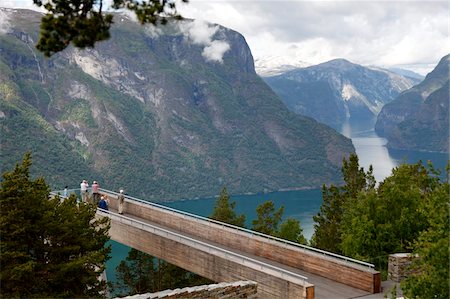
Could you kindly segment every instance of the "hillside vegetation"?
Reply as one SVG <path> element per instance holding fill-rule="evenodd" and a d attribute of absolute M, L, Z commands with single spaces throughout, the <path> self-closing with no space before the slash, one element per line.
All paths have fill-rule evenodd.
<path fill-rule="evenodd" d="M 256 192 L 317 187 L 322 183 L 340 182 L 339 166 L 343 158 L 354 150 L 350 140 L 338 134 L 334 130 L 311 119 L 291 113 L 273 92 L 255 73 L 252 55 L 243 37 L 236 32 L 220 26 L 189 20 L 160 27 L 143 27 L 123 15 L 117 15 L 110 40 L 97 44 L 95 49 L 79 50 L 70 48 L 47 59 L 34 49 L 41 14 L 25 10 L 5 10 L 10 27 L 8 31 L 0 36 L 0 126 L 2 134 L 1 166 L 8 168 L 29 149 L 35 158 L 34 173 L 38 168 L 53 188 L 61 188 L 65 185 L 77 187 L 81 179 L 98 180 L 102 186 L 112 189 L 124 187 L 128 193 L 144 198 L 165 200 L 212 195 L 225 184 L 232 193 Z M 198 32 L 208 32 L 208 38 L 199 38 Z"/>

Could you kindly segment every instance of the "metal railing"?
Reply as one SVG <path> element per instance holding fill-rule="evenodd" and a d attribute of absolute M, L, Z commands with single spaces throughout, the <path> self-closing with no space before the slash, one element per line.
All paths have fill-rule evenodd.
<path fill-rule="evenodd" d="M 219 253 L 228 259 L 250 268 L 267 273 L 267 270 L 277 274 L 273 275 L 289 281 L 305 286 L 307 282 L 308 278 L 304 276 L 264 262 L 254 259 L 250 257 L 233 252 L 201 241 L 193 238 L 188 237 L 178 233 L 135 219 L 109 211 L 98 208 L 97 213 L 103 216 L 113 219 L 122 223 L 130 225 L 152 233 L 178 242 L 208 253 L 217 255 Z"/>
<path fill-rule="evenodd" d="M 127 199 L 149 205 L 171 212 L 175 214 L 179 214 L 194 218 L 203 221 L 216 224 L 225 227 L 238 230 L 246 233 L 252 235 L 256 235 L 266 239 L 284 243 L 284 244 L 297 247 L 309 252 L 321 255 L 327 257 L 334 258 L 345 261 L 345 262 L 359 265 L 367 267 L 374 269 L 375 267 L 373 264 L 351 258 L 305 245 L 297 243 L 251 230 L 219 221 L 205 217 L 197 215 L 191 213 L 178 210 L 153 202 L 144 200 L 127 195 L 125 195 L 125 199 Z M 103 192 L 108 194 L 119 195 L 119 193 L 101 188 L 99 190 Z"/>
<path fill-rule="evenodd" d="M 369 263 L 351 258 L 316 248 L 276 237 L 230 224 L 222 222 L 216 220 L 175 209 L 150 201 L 137 198 L 129 195 L 125 195 L 125 199 L 127 199 L 165 210 L 174 214 L 179 214 L 194 218 L 198 220 L 204 221 L 232 229 L 238 230 L 251 235 L 251 236 L 256 235 L 266 239 L 284 243 L 284 244 L 300 248 L 306 251 L 328 257 L 363 266 L 373 269 L 375 268 L 374 264 Z M 99 191 L 108 194 L 119 196 L 119 193 L 110 190 L 99 188 Z M 68 195 L 75 193 L 79 197 L 80 191 L 79 187 L 78 189 L 68 189 Z M 62 198 L 63 191 L 65 190 L 57 190 L 50 193 L 54 195 L 59 194 Z"/>
<path fill-rule="evenodd" d="M 64 194 L 64 190 L 59 190 L 51 191 L 50 194 L 56 196 L 54 195 L 59 195 L 61 198 L 67 198 L 71 195 L 74 194 L 78 197 L 77 198 L 81 199 L 81 193 L 80 188 L 76 188 L 74 189 L 67 189 L 67 196 L 65 197 Z M 91 187 L 89 187 L 88 189 L 89 193 L 91 191 Z"/>

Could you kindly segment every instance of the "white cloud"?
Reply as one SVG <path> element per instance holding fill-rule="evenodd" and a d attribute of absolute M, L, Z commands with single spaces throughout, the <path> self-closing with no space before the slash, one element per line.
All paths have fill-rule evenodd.
<path fill-rule="evenodd" d="M 182 23 L 182 30 L 191 41 L 196 44 L 204 45 L 208 45 L 211 43 L 213 36 L 216 32 L 218 28 L 217 26 L 211 26 L 208 23 L 201 20 L 195 20 L 188 23 Z"/>
<path fill-rule="evenodd" d="M 356 63 L 367 65 L 394 66 L 408 66 L 422 73 L 429 71 L 442 57 L 450 52 L 449 26 L 449 6 L 447 1 L 389 1 L 385 0 L 371 1 L 321 1 L 231 0 L 220 0 L 212 1 L 192 0 L 187 4 L 181 4 L 177 7 L 182 15 L 191 18 L 201 18 L 209 22 L 217 23 L 235 30 L 243 34 L 249 44 L 255 59 L 267 56 L 281 55 L 296 61 L 300 60 L 312 63 L 317 63 L 336 58 L 345 58 Z"/>
<path fill-rule="evenodd" d="M 255 58 L 278 55 L 297 61 L 301 60 L 312 63 L 318 63 L 335 58 L 345 58 L 356 63 L 369 65 L 410 67 L 424 73 L 428 72 L 442 57 L 450 52 L 449 9 L 448 1 L 444 0 L 435 1 L 431 0 L 376 0 L 356 0 L 352 1 L 336 0 L 307 1 L 303 0 L 284 1 L 274 0 L 190 0 L 186 5 L 178 0 L 177 11 L 185 17 L 202 20 L 222 25 L 242 33 L 249 44 Z M 207 47 L 211 47 L 213 31 L 218 29 L 211 25 L 205 27 L 197 24 L 190 31 L 191 40 Z M 8 7 L 36 9 L 32 0 L 0 0 L 0 6 Z"/>
<path fill-rule="evenodd" d="M 14 8 L 21 9 L 29 9 L 39 11 L 44 11 L 43 9 L 36 6 L 33 2 L 33 0 L 1 0 L 0 5 L 0 7 Z"/>
<path fill-rule="evenodd" d="M 217 40 L 213 41 L 209 44 L 209 45 L 205 47 L 202 53 L 202 56 L 208 61 L 214 61 L 218 62 L 223 63 L 223 57 L 224 53 L 230 49 L 230 47 L 228 43 L 223 41 Z"/>
<path fill-rule="evenodd" d="M 156 26 L 152 24 L 147 24 L 145 28 L 146 35 L 147 33 L 150 37 L 155 38 L 159 37 L 162 33 L 163 32 L 161 28 Z"/>
<path fill-rule="evenodd" d="M 8 33 L 8 32 L 10 29 L 9 15 L 8 15 L 7 11 L 4 10 L 0 10 L 0 34 L 3 34 L 1 35 Z"/>
<path fill-rule="evenodd" d="M 202 20 L 198 19 L 193 21 L 187 22 L 182 22 L 178 25 L 180 30 L 186 37 L 190 42 L 203 46 L 202 56 L 208 61 L 223 63 L 223 54 L 230 49 L 230 45 L 226 41 L 222 40 L 213 40 L 214 36 L 219 29 L 219 26 L 210 24 Z"/>

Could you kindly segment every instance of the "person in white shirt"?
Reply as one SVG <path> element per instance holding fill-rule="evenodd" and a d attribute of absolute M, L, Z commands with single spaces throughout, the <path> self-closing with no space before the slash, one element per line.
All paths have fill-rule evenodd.
<path fill-rule="evenodd" d="M 88 188 L 89 186 L 86 180 L 83 180 L 80 185 L 80 189 L 82 201 L 85 203 L 88 203 Z"/>

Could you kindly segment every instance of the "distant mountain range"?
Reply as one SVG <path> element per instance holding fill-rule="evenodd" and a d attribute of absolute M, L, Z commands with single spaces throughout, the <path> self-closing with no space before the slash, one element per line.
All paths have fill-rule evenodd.
<path fill-rule="evenodd" d="M 42 14 L 26 10 L 3 10 L 4 18 L 0 35 L 0 93 L 1 165 L 3 171 L 12 167 L 28 149 L 32 151 L 34 164 L 33 173 L 43 173 L 53 188 L 78 187 L 80 179 L 99 180 L 101 185 L 110 189 L 125 188 L 128 193 L 145 198 L 167 200 L 209 196 L 217 193 L 225 184 L 232 193 L 262 192 L 286 189 L 309 188 L 342 181 L 340 170 L 342 158 L 354 150 L 350 140 L 312 119 L 289 111 L 280 100 L 255 72 L 252 55 L 243 37 L 238 33 L 223 27 L 190 20 L 161 27 L 143 27 L 123 15 L 116 15 L 111 40 L 97 44 L 95 49 L 79 50 L 71 48 L 46 60 L 34 47 L 38 37 L 38 25 Z"/>
<path fill-rule="evenodd" d="M 396 73 L 403 76 L 422 81 L 422 80 L 426 77 L 422 75 L 412 71 L 400 68 L 388 68 L 389 71 Z"/>
<path fill-rule="evenodd" d="M 387 70 L 370 68 L 355 64 L 343 59 L 336 59 L 321 64 L 288 71 L 280 75 L 263 78 L 290 109 L 299 114 L 309 116 L 338 130 L 347 119 L 353 120 L 373 118 L 377 116 L 383 106 L 394 99 L 399 93 L 419 82 L 417 78 L 406 77 Z"/>
<path fill-rule="evenodd" d="M 311 66 L 310 63 L 297 60 L 293 60 L 284 56 L 276 56 L 272 55 L 270 56 L 266 56 L 255 59 L 255 69 L 258 75 L 262 77 L 266 77 L 278 75 L 282 74 L 288 71 L 300 68 Z"/>
<path fill-rule="evenodd" d="M 421 83 L 403 92 L 394 100 L 384 106 L 378 117 L 376 125 L 376 132 L 380 135 L 385 136 L 388 140 L 387 146 L 391 148 L 429 151 L 448 152 L 450 136 L 449 131 L 449 113 L 450 91 L 449 85 L 450 77 L 450 55 L 443 57 L 433 71 L 429 73 Z"/>

